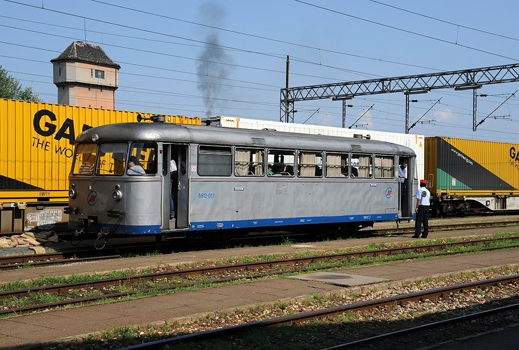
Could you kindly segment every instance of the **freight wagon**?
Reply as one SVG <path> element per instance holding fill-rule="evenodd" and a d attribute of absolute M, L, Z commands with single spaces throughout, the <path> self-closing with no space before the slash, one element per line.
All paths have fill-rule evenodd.
<path fill-rule="evenodd" d="M 87 129 L 105 124 L 137 121 L 138 112 L 108 110 L 52 104 L 0 99 L 0 234 L 15 233 L 35 229 L 51 229 L 56 230 L 67 227 L 68 217 L 63 210 L 68 204 L 68 176 L 72 163 L 74 142 L 78 134 Z M 166 123 L 201 125 L 201 119 L 197 117 L 190 117 L 178 116 L 165 116 Z M 152 116 L 147 113 L 139 113 L 146 120 Z"/>
<path fill-rule="evenodd" d="M 519 144 L 472 140 L 446 137 L 426 137 L 425 142 L 425 172 L 432 198 L 432 212 L 439 215 L 454 214 L 462 215 L 468 212 L 485 211 L 483 212 L 514 211 L 519 210 Z"/>
<path fill-rule="evenodd" d="M 394 143 L 411 148 L 416 154 L 416 163 L 415 172 L 408 178 L 418 180 L 424 178 L 424 135 L 398 133 L 369 130 L 354 129 L 326 126 L 306 124 L 290 123 L 234 117 L 216 116 L 202 120 L 206 124 L 229 128 L 236 128 L 260 130 L 271 129 L 281 132 L 287 132 L 307 134 L 344 137 L 369 139 Z"/>

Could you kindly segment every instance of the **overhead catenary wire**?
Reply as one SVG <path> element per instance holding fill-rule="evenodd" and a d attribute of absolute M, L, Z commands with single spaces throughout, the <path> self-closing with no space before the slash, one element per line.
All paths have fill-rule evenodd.
<path fill-rule="evenodd" d="M 489 114 L 478 123 L 477 123 L 475 127 L 477 128 L 480 125 L 488 118 L 498 109 L 511 98 L 516 94 L 518 90 L 517 90 L 508 97 L 498 106 Z"/>
<path fill-rule="evenodd" d="M 153 91 L 149 91 L 143 88 L 143 92 L 150 93 L 154 93 Z M 140 66 L 138 64 L 134 63 L 127 62 L 124 64 L 135 64 L 136 66 Z M 185 80 L 179 79 L 176 81 L 187 81 Z M 84 21 L 85 16 L 80 16 Z M 95 2 L 102 3 L 103 3 L 103 1 L 97 1 Z M 155 67 L 155 68 L 159 69 L 163 69 L 160 67 Z M 170 94 L 173 92 L 166 92 L 166 94 Z M 275 102 L 271 104 L 275 107 Z M 380 59 L 376 58 L 375 59 L 379 61 L 380 61 Z M 122 73 L 126 74 L 129 72 L 124 72 Z M 314 110 L 319 106 L 315 106 Z M 396 119 L 394 120 L 400 121 L 400 119 Z M 317 48 L 318 50 L 322 50 L 323 49 Z M 373 59 L 374 58 L 368 57 L 369 59 Z M 323 111 L 322 107 L 318 107 L 322 109 L 320 110 Z M 169 67 L 162 67 L 166 69 Z M 229 101 L 234 101 L 231 99 L 229 99 Z M 147 65 L 141 65 L 143 67 Z M 146 75 L 149 76 L 154 77 L 151 75 Z M 323 78 L 321 75 L 319 78 Z M 160 78 L 164 79 L 168 78 L 164 78 L 160 77 Z M 124 86 L 123 89 L 120 89 L 124 91 Z M 159 14 L 154 14 L 157 15 L 161 15 Z M 395 115 L 399 115 L 397 114 L 392 114 Z M 48 7 L 48 4 L 44 4 L 47 5 Z M 153 15 L 152 13 L 149 14 Z M 253 83 L 256 84 L 256 82 Z M 247 34 L 249 33 L 244 33 Z M 396 62 L 399 63 L 401 62 Z M 462 107 L 457 107 L 460 108 Z"/>

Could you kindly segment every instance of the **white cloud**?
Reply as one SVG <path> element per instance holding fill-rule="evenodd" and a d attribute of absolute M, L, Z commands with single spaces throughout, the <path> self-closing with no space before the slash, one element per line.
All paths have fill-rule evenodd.
<path fill-rule="evenodd" d="M 433 119 L 436 121 L 441 122 L 452 123 L 456 123 L 457 119 L 457 115 L 452 112 L 448 107 L 444 107 L 446 108 L 434 110 L 433 113 Z"/>

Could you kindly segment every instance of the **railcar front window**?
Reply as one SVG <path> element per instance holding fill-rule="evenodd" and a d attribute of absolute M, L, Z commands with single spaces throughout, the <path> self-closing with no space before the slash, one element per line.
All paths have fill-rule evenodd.
<path fill-rule="evenodd" d="M 129 164 L 131 160 L 134 166 L 138 166 L 139 171 L 128 171 L 128 175 L 152 175 L 157 173 L 158 166 L 157 165 L 157 144 L 155 143 L 134 142 L 131 146 L 128 161 Z M 144 174 L 141 173 L 144 171 Z"/>
<path fill-rule="evenodd" d="M 257 149 L 249 149 L 237 148 L 235 151 L 235 176 L 262 176 L 264 169 L 264 151 Z"/>
<path fill-rule="evenodd" d="M 127 144 L 123 143 L 113 144 L 111 143 L 99 144 L 99 152 L 96 165 L 95 170 L 96 175 L 123 175 L 125 167 L 125 162 L 127 151 Z"/>
<path fill-rule="evenodd" d="M 230 176 L 232 173 L 232 155 L 230 147 L 222 147 L 200 146 L 198 150 L 198 163 L 197 167 L 199 176 Z"/>
<path fill-rule="evenodd" d="M 79 144 L 76 146 L 75 157 L 72 172 L 75 175 L 92 175 L 93 173 L 96 158 L 97 150 L 97 144 Z"/>

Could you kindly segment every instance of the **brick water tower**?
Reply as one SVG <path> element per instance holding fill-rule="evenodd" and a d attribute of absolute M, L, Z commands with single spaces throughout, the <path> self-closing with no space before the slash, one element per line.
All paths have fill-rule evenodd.
<path fill-rule="evenodd" d="M 115 109 L 115 92 L 118 87 L 118 73 L 120 66 L 112 61 L 99 46 L 78 41 L 69 45 L 65 51 L 56 58 L 51 60 L 53 64 L 53 82 L 58 88 L 58 104 L 62 104 L 105 109 Z"/>

